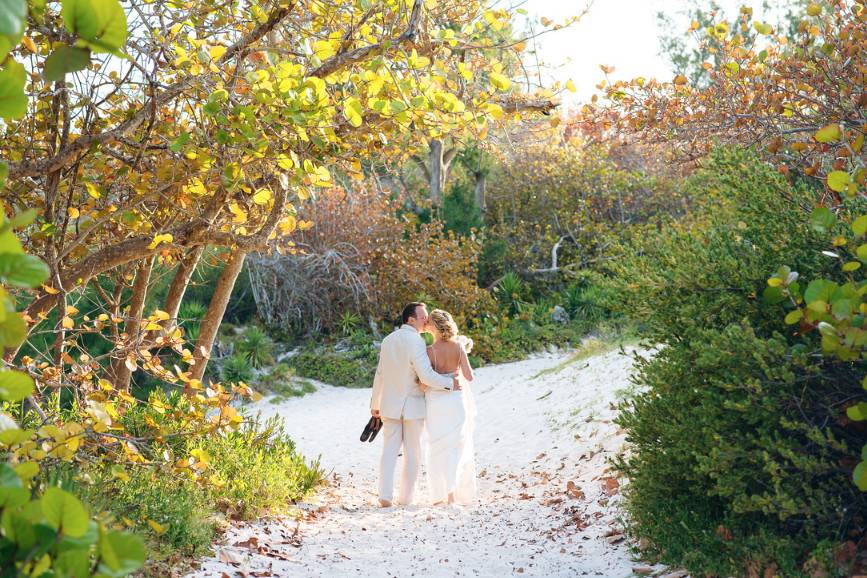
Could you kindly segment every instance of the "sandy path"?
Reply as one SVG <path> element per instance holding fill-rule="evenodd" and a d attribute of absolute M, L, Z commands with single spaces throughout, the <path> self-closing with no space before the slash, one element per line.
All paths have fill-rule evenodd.
<path fill-rule="evenodd" d="M 616 413 L 612 405 L 628 384 L 632 358 L 617 351 L 576 361 L 568 354 L 547 355 L 520 362 L 479 369 L 474 386 L 478 407 L 476 446 L 480 496 L 476 507 L 420 507 L 380 509 L 374 506 L 376 471 L 382 440 L 366 445 L 357 440 L 367 415 L 369 390 L 354 390 L 321 385 L 316 393 L 276 405 L 264 400 L 258 405 L 264 415 L 280 414 L 301 451 L 310 458 L 320 455 L 331 482 L 313 504 L 302 505 L 302 520 L 275 520 L 233 527 L 216 553 L 189 577 L 299 576 L 501 576 L 514 575 L 554 577 L 584 575 L 623 577 L 632 575 L 634 566 L 627 546 L 610 535 L 617 527 L 617 481 L 610 477 L 606 461 L 620 446 L 624 438 L 611 421 Z M 424 481 L 419 498 L 425 499 Z"/>

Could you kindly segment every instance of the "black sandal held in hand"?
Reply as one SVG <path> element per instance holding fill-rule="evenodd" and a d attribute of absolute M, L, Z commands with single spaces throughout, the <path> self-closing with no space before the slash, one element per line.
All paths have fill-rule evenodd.
<path fill-rule="evenodd" d="M 360 441 L 365 442 L 365 441 L 372 442 L 382 427 L 382 420 L 377 417 L 371 417 L 364 429 L 360 437 Z"/>

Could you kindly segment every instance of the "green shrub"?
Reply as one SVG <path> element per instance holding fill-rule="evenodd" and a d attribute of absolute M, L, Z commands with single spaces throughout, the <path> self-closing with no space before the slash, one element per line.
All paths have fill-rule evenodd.
<path fill-rule="evenodd" d="M 590 328 L 613 317 L 612 308 L 616 299 L 611 287 L 611 281 L 600 274 L 592 271 L 580 271 L 575 278 L 563 291 L 561 295 L 563 306 L 574 321 L 584 324 Z"/>
<path fill-rule="evenodd" d="M 276 365 L 266 374 L 259 378 L 257 383 L 263 391 L 275 394 L 272 402 L 277 403 L 289 397 L 299 397 L 316 390 L 314 385 L 306 380 L 296 378 L 294 369 L 284 362 Z"/>
<path fill-rule="evenodd" d="M 362 388 L 371 387 L 378 360 L 379 348 L 371 335 L 360 330 L 354 330 L 349 338 L 336 343 L 328 343 L 317 346 L 311 345 L 289 359 L 288 363 L 295 371 L 298 376 L 316 380 L 333 385 Z"/>
<path fill-rule="evenodd" d="M 345 335 L 351 335 L 361 323 L 361 317 L 355 313 L 346 310 L 340 317 L 338 321 L 338 325 L 341 331 Z"/>
<path fill-rule="evenodd" d="M 261 368 L 273 362 L 274 341 L 259 327 L 254 326 L 246 329 L 242 338 L 236 343 L 237 354 L 244 356 L 254 368 Z"/>
<path fill-rule="evenodd" d="M 189 342 L 194 343 L 198 340 L 201 321 L 207 313 L 207 307 L 199 301 L 185 301 L 180 307 L 178 315 L 178 320 L 183 326 L 185 330 L 185 337 Z"/>
<path fill-rule="evenodd" d="M 842 383 L 829 384 L 819 368 L 804 354 L 794 355 L 782 335 L 761 338 L 747 323 L 692 332 L 683 344 L 663 348 L 652 362 L 641 365 L 635 379 L 648 391 L 637 396 L 617 422 L 628 431 L 632 452 L 618 466 L 629 478 L 627 505 L 635 534 L 647 540 L 666 563 L 683 566 L 698 574 L 740 575 L 748 561 L 779 566 L 784 576 L 791 576 L 821 541 L 838 537 L 837 530 L 846 520 L 845 510 L 857 499 L 855 487 L 846 488 L 847 472 L 839 465 L 849 452 L 838 427 L 829 426 L 837 415 L 832 406 L 846 398 L 846 380 L 857 387 L 855 375 L 835 375 Z"/>
<path fill-rule="evenodd" d="M 337 352 L 331 347 L 304 350 L 287 360 L 298 375 L 333 385 L 357 388 L 371 387 L 376 368 L 378 352 L 358 358 L 344 352 Z"/>
<path fill-rule="evenodd" d="M 300 454 L 295 451 L 295 444 L 285 433 L 279 418 L 273 417 L 261 424 L 257 419 L 247 422 L 238 430 L 224 435 L 207 437 L 197 441 L 191 448 L 203 450 L 208 460 L 211 479 L 208 487 L 210 501 L 224 511 L 230 512 L 232 516 L 248 519 L 264 513 L 283 512 L 293 503 L 304 498 L 321 482 L 323 475 L 316 461 L 308 465 Z"/>
<path fill-rule="evenodd" d="M 220 374 L 223 382 L 234 383 L 241 381 L 249 383 L 254 379 L 253 365 L 247 357 L 239 353 L 235 353 L 220 362 Z"/>
<path fill-rule="evenodd" d="M 19 472 L 7 463 L 0 463 L 0 516 L 3 522 L 0 528 L 0 573 L 3 577 L 24 576 L 74 576 L 80 578 L 95 576 L 126 576 L 139 568 L 145 561 L 145 546 L 138 536 L 112 530 L 105 523 L 93 521 L 82 503 L 72 494 L 56 486 L 49 486 L 34 497 L 28 487 L 29 475 L 22 474 L 33 462 L 18 465 Z"/>
<path fill-rule="evenodd" d="M 691 222 L 642 237 L 611 266 L 619 278 L 620 311 L 638 321 L 650 343 L 662 346 L 653 359 L 639 364 L 635 379 L 639 391 L 618 421 L 627 430 L 628 452 L 617 465 L 630 479 L 626 503 L 631 531 L 667 564 L 685 567 L 696 575 L 745 575 L 748 569 L 778 568 L 779 576 L 797 576 L 812 552 L 828 552 L 827 544 L 863 530 L 867 502 L 848 481 L 851 436 L 840 420 L 840 404 L 858 390 L 861 372 L 854 366 L 824 364 L 788 330 L 782 320 L 784 309 L 766 282 L 784 259 L 812 277 L 832 265 L 816 250 L 821 244 L 804 211 L 816 201 L 812 190 L 793 184 L 745 151 L 721 148 L 686 184 L 695 199 L 703 199 L 704 206 Z"/>
<path fill-rule="evenodd" d="M 516 274 L 508 271 L 494 288 L 494 294 L 503 308 L 512 316 L 517 315 L 525 304 L 524 299 L 526 291 L 526 285 L 522 279 Z"/>
<path fill-rule="evenodd" d="M 171 471 L 143 467 L 138 469 L 128 470 L 125 475 L 118 477 L 108 470 L 95 470 L 89 473 L 95 482 L 90 485 L 82 485 L 86 499 L 93 508 L 105 512 L 115 522 L 122 524 L 129 523 L 138 531 L 148 536 L 151 550 L 160 553 L 162 557 L 173 551 L 192 556 L 206 553 L 216 535 L 216 522 L 215 513 L 206 493 L 194 483 Z"/>
<path fill-rule="evenodd" d="M 444 222 L 446 229 L 462 235 L 470 235 L 473 230 L 481 228 L 483 224 L 480 208 L 476 202 L 473 188 L 469 183 L 459 182 L 444 196 L 440 212 L 440 216 Z"/>

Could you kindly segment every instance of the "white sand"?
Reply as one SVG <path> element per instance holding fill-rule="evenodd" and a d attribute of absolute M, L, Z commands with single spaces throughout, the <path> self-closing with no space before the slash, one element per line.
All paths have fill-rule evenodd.
<path fill-rule="evenodd" d="M 616 414 L 613 404 L 627 387 L 632 358 L 615 351 L 574 362 L 569 354 L 546 355 L 521 362 L 479 369 L 473 385 L 478 405 L 476 447 L 480 494 L 477 506 L 381 508 L 374 506 L 377 466 L 381 448 L 381 436 L 372 444 L 362 444 L 358 438 L 368 415 L 369 390 L 356 390 L 320 385 L 316 393 L 276 405 L 264 400 L 257 405 L 264 415 L 280 414 L 301 452 L 311 459 L 319 455 L 331 481 L 312 504 L 302 504 L 302 520 L 280 519 L 232 527 L 214 553 L 192 577 L 280 576 L 285 577 L 318 576 L 474 576 L 497 577 L 517 574 L 546 577 L 589 575 L 623 578 L 632 575 L 635 566 L 628 545 L 617 538 L 619 493 L 607 461 L 621 446 L 624 437 L 612 420 Z M 425 501 L 424 482 L 419 497 Z"/>

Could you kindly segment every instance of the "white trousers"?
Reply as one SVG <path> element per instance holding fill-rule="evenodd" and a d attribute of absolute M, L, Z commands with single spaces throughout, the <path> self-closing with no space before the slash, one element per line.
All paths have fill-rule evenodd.
<path fill-rule="evenodd" d="M 381 500 L 393 501 L 394 476 L 398 455 L 403 447 L 403 465 L 400 488 L 399 501 L 400 505 L 410 505 L 413 501 L 416 484 L 419 476 L 421 457 L 421 437 L 424 425 L 424 419 L 407 420 L 383 418 L 382 432 L 384 440 L 380 467 L 379 490 L 379 496 Z"/>

